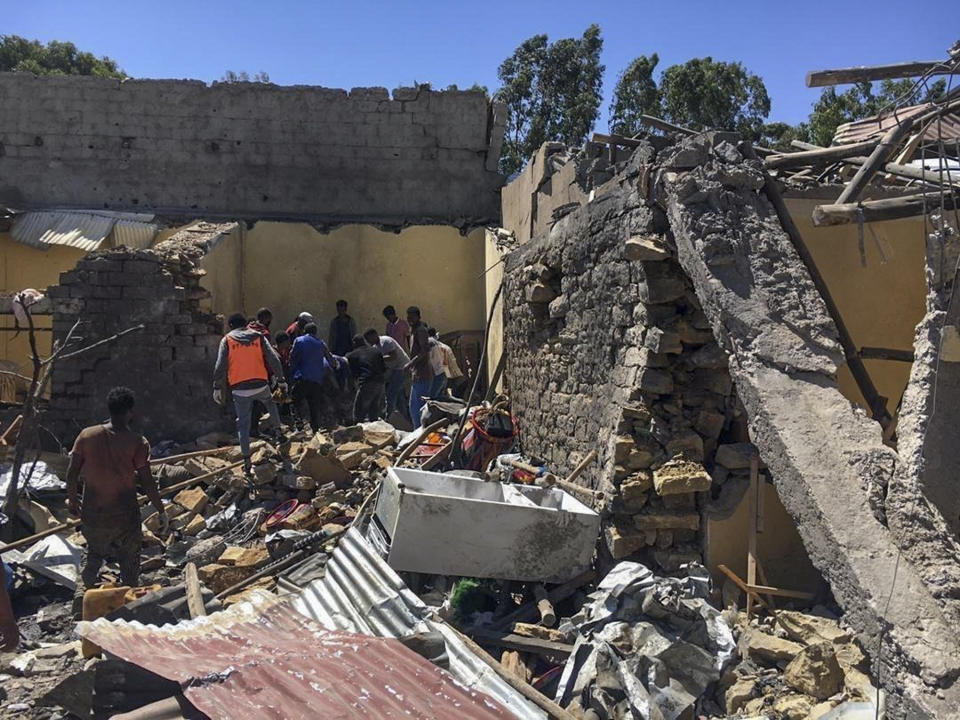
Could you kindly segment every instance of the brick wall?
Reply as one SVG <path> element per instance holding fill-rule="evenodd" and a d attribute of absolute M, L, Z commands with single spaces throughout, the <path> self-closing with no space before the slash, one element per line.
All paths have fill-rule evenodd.
<path fill-rule="evenodd" d="M 558 220 L 548 231 L 513 252 L 506 258 L 504 320 L 508 380 L 515 411 L 520 419 L 524 451 L 544 461 L 556 474 L 568 473 L 592 448 L 600 457 L 577 481 L 605 492 L 605 538 L 608 551 L 616 560 L 631 555 L 670 570 L 701 555 L 700 513 L 726 490 L 741 495 L 747 481 L 749 447 L 731 442 L 745 438 L 724 352 L 717 345 L 690 283 L 676 260 L 676 252 L 664 213 L 646 202 L 646 183 L 654 155 L 652 146 L 639 149 L 618 178 L 619 186 Z"/>
<path fill-rule="evenodd" d="M 196 266 L 211 241 L 224 227 L 209 224 L 205 231 L 184 230 L 152 250 L 132 251 L 122 249 L 93 252 L 78 263 L 75 269 L 61 275 L 60 284 L 47 290 L 54 304 L 53 328 L 55 340 L 62 341 L 77 319 L 83 321 L 75 335 L 84 338 L 70 347 L 81 347 L 141 323 L 144 329 L 55 365 L 45 422 L 65 445 L 71 443 L 81 428 L 107 418 L 105 396 L 115 385 L 126 385 L 136 392 L 138 425 L 152 444 L 167 439 L 187 441 L 214 429 L 224 429 L 227 417 L 212 400 L 212 373 L 223 326 L 218 318 L 200 307 L 210 293 L 199 285 L 204 272 Z"/>
<path fill-rule="evenodd" d="M 171 212 L 211 216 L 298 218 L 322 223 L 367 221 L 388 225 L 423 223 L 476 225 L 499 219 L 499 189 L 503 178 L 495 171 L 503 133 L 501 113 L 479 92 L 438 92 L 401 87 L 390 94 L 385 88 L 355 88 L 349 92 L 316 87 L 245 83 L 207 85 L 198 81 L 164 80 L 114 80 L 90 77 L 33 76 L 27 73 L 0 73 L 0 201 L 15 207 L 69 206 Z"/>

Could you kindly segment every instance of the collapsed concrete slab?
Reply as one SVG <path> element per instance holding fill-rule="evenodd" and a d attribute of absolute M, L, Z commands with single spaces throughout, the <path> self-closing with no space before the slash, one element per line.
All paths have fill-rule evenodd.
<path fill-rule="evenodd" d="M 829 581 L 836 598 L 877 663 L 896 717 L 946 717 L 960 705 L 960 644 L 952 621 L 911 562 L 900 556 L 897 541 L 885 524 L 884 493 L 896 469 L 898 455 L 883 444 L 880 427 L 851 405 L 837 389 L 836 370 L 842 360 L 836 332 L 825 305 L 762 188 L 765 180 L 760 164 L 743 158 L 734 135 L 711 133 L 690 138 L 660 154 L 656 196 L 667 212 L 680 263 L 690 278 L 719 344 L 730 354 L 729 369 L 749 419 L 751 437 L 771 471 L 781 499 L 796 522 L 811 559 Z"/>

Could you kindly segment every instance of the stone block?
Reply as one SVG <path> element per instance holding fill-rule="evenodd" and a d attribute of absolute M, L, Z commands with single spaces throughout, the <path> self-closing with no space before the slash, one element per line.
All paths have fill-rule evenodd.
<path fill-rule="evenodd" d="M 647 330 L 644 341 L 645 346 L 653 352 L 661 355 L 668 354 L 680 354 L 683 350 L 679 335 L 675 333 L 663 330 L 657 327 L 652 327 Z"/>
<path fill-rule="evenodd" d="M 669 394 L 673 392 L 674 386 L 673 378 L 671 374 L 662 370 L 651 368 L 645 368 L 638 373 L 635 387 L 644 393 L 661 394 Z"/>
<path fill-rule="evenodd" d="M 674 457 L 679 455 L 682 459 L 697 462 L 702 462 L 704 458 L 704 447 L 703 440 L 700 435 L 692 431 L 688 431 L 671 438 L 667 445 L 667 452 L 670 457 Z"/>
<path fill-rule="evenodd" d="M 615 438 L 614 443 L 614 462 L 621 463 L 625 462 L 635 447 L 635 441 L 633 437 L 629 435 L 620 435 Z"/>
<path fill-rule="evenodd" d="M 237 567 L 252 567 L 257 566 L 269 559 L 269 553 L 265 547 L 253 547 L 244 549 L 242 553 L 235 559 L 234 565 Z"/>
<path fill-rule="evenodd" d="M 695 512 L 666 512 L 651 509 L 637 514 L 633 516 L 634 525 L 641 530 L 662 530 L 682 529 L 699 530 L 700 516 Z"/>
<path fill-rule="evenodd" d="M 749 469 L 750 465 L 750 459 L 757 451 L 754 445 L 748 442 L 724 444 L 718 446 L 715 457 L 715 462 L 731 470 L 736 470 Z"/>
<path fill-rule="evenodd" d="M 682 565 L 693 562 L 702 562 L 701 552 L 694 548 L 686 548 L 672 547 L 665 549 L 657 549 L 653 551 L 653 559 L 661 569 L 667 572 L 675 572 L 679 570 Z M 663 531 L 658 531 L 658 535 Z"/>
<path fill-rule="evenodd" d="M 643 447 L 634 447 L 624 461 L 626 467 L 630 470 L 643 470 L 649 468 L 653 463 L 655 456 L 653 452 L 647 448 Z"/>
<path fill-rule="evenodd" d="M 626 241 L 624 249 L 624 255 L 628 260 L 648 262 L 655 262 L 669 259 L 671 255 L 670 251 L 660 236 L 633 236 Z"/>
<path fill-rule="evenodd" d="M 604 535 L 608 549 L 614 560 L 620 560 L 649 545 L 648 539 L 652 534 L 623 523 L 611 523 L 605 528 Z M 655 540 L 655 531 L 652 536 Z"/>
<path fill-rule="evenodd" d="M 777 637 L 754 628 L 748 628 L 743 631 L 739 642 L 742 653 L 763 664 L 774 665 L 780 662 L 788 662 L 792 660 L 803 650 L 803 646 L 790 640 Z"/>
<path fill-rule="evenodd" d="M 215 593 L 221 592 L 251 575 L 255 570 L 251 567 L 239 567 L 223 565 L 218 563 L 212 563 L 198 568 L 198 579 Z"/>
<path fill-rule="evenodd" d="M 686 286 L 682 278 L 676 277 L 647 277 L 639 286 L 639 296 L 642 302 L 652 304 L 670 303 L 685 296 Z"/>
<path fill-rule="evenodd" d="M 673 460 L 654 470 L 653 481 L 657 494 L 662 495 L 680 494 L 704 491 L 710 488 L 712 478 L 701 463 L 684 460 Z"/>
<path fill-rule="evenodd" d="M 725 417 L 723 414 L 709 410 L 701 410 L 698 415 L 694 425 L 695 430 L 701 434 L 706 440 L 716 440 L 722 431 L 725 423 Z"/>
<path fill-rule="evenodd" d="M 796 690 L 820 700 L 825 700 L 840 691 L 844 682 L 844 673 L 838 661 L 832 644 L 824 641 L 810 645 L 799 652 L 787 666 L 784 672 L 784 681 Z"/>
<path fill-rule="evenodd" d="M 186 489 L 181 491 L 174 496 L 173 501 L 184 509 L 193 513 L 202 513 L 209 499 L 203 488 L 198 487 Z"/>
<path fill-rule="evenodd" d="M 223 552 L 217 560 L 218 564 L 226 566 L 233 566 L 237 564 L 237 559 L 241 557 L 246 552 L 245 548 L 237 546 L 228 546 Z"/>
<path fill-rule="evenodd" d="M 556 292 L 550 286 L 541 282 L 537 282 L 527 286 L 525 290 L 526 302 L 536 304 L 549 303 L 556 298 Z"/>
<path fill-rule="evenodd" d="M 189 536 L 194 536 L 196 535 L 206 528 L 206 523 L 205 518 L 201 515 L 194 515 L 182 530 L 183 534 Z"/>

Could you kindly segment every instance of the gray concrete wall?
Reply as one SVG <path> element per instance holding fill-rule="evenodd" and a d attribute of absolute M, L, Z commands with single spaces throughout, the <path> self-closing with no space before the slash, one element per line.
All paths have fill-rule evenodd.
<path fill-rule="evenodd" d="M 501 176 L 495 171 L 503 133 L 502 113 L 493 112 L 483 92 L 435 92 L 402 87 L 391 94 L 384 88 L 355 88 L 351 91 L 255 83 L 215 84 L 184 80 L 117 80 L 89 77 L 36 76 L 26 73 L 0 73 L 0 202 L 19 208 L 62 206 L 140 210 L 212 216 L 297 218 L 326 225 L 344 221 L 397 225 L 438 223 L 468 226 L 499 221 Z"/>

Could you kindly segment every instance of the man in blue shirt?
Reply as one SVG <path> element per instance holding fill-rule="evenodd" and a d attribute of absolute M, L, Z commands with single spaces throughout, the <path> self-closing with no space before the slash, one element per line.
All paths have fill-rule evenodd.
<path fill-rule="evenodd" d="M 304 327 L 303 334 L 296 339 L 291 350 L 290 367 L 295 384 L 293 392 L 295 401 L 300 409 L 306 404 L 311 427 L 316 433 L 321 427 L 321 410 L 324 394 L 324 384 L 328 366 L 337 370 L 339 364 L 327 347 L 326 343 L 317 337 L 317 324 L 309 323 Z"/>

